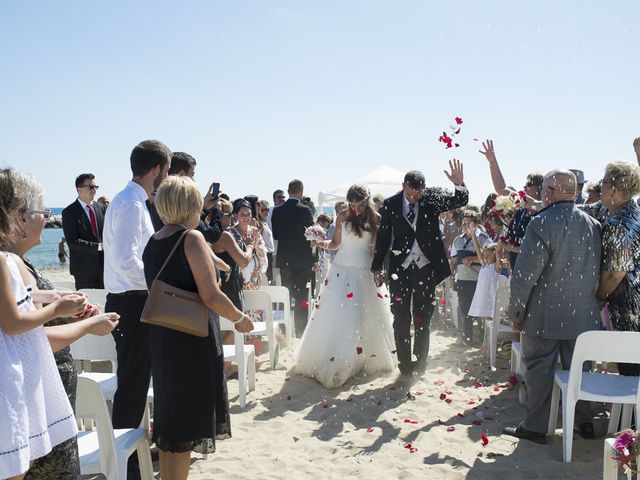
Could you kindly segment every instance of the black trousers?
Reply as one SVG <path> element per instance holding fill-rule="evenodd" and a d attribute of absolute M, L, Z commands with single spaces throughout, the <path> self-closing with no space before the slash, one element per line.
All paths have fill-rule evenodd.
<path fill-rule="evenodd" d="M 112 332 L 116 345 L 118 366 L 117 367 L 117 388 L 113 403 L 112 423 L 114 428 L 138 428 L 141 422 L 146 404 L 151 374 L 151 365 L 149 345 L 149 333 L 148 326 L 140 322 L 140 317 L 147 297 L 146 292 L 142 294 L 131 295 L 119 294 L 108 294 L 105 308 L 105 312 L 117 312 L 120 316 L 119 326 Z"/>
<path fill-rule="evenodd" d="M 474 318 L 468 315 L 475 293 L 477 281 L 472 281 L 460 280 L 456 282 L 459 299 L 460 311 L 462 318 L 462 334 L 464 339 L 469 342 L 473 342 L 473 330 Z M 480 330 L 480 342 L 483 338 L 483 323 L 481 319 L 478 319 Z"/>
<path fill-rule="evenodd" d="M 88 275 L 74 275 L 75 285 L 76 290 L 85 289 L 104 289 L 103 276 L 103 272 L 101 271 L 96 273 Z"/>
<path fill-rule="evenodd" d="M 435 290 L 436 284 L 434 268 L 429 264 L 420 269 L 413 263 L 406 269 L 401 267 L 391 274 L 390 281 L 391 309 L 394 319 L 393 325 L 397 354 L 401 369 L 410 367 L 412 362 L 411 349 L 411 336 L 410 332 L 412 317 L 415 335 L 413 350 L 419 366 L 426 366 L 429 348 L 430 322 L 435 306 Z"/>
<path fill-rule="evenodd" d="M 308 293 L 306 285 L 311 281 L 312 272 L 310 268 L 301 268 L 281 267 L 280 269 L 282 284 L 289 289 L 291 299 L 294 301 L 295 308 L 293 308 L 294 314 L 296 336 L 300 337 L 304 331 L 307 323 L 308 313 Z"/>

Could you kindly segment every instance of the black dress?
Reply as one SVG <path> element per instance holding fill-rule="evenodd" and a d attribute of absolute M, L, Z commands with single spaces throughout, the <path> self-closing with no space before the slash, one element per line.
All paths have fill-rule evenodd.
<path fill-rule="evenodd" d="M 209 336 L 198 337 L 159 326 L 150 325 L 150 347 L 154 393 L 154 411 L 153 440 L 161 450 L 177 453 L 190 451 L 196 441 L 207 439 L 222 439 L 231 437 L 228 398 L 224 370 L 223 352 L 221 344 L 218 317 L 210 311 L 209 320 Z M 152 237 L 144 250 L 143 258 L 146 281 L 149 287 L 184 230 L 182 229 L 172 235 L 159 240 Z M 162 281 L 185 290 L 196 292 L 197 287 L 185 255 L 183 239 L 159 277 Z"/>
<path fill-rule="evenodd" d="M 224 252 L 217 254 L 219 258 L 229 265 L 230 269 L 229 273 L 222 273 L 222 282 L 220 288 L 225 295 L 229 298 L 237 309 L 244 311 L 243 281 L 242 274 L 239 267 L 228 252 Z M 226 230 L 233 236 L 235 241 L 243 251 L 246 251 L 246 246 L 242 240 L 241 235 L 233 228 Z"/>

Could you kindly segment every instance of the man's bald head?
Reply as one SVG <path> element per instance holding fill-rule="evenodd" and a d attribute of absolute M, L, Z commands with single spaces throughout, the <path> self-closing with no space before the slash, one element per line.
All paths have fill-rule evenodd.
<path fill-rule="evenodd" d="M 560 201 L 571 201 L 575 200 L 576 194 L 576 188 L 577 184 L 575 175 L 569 170 L 560 169 L 551 171 L 545 175 L 542 188 L 542 199 L 544 207 Z"/>

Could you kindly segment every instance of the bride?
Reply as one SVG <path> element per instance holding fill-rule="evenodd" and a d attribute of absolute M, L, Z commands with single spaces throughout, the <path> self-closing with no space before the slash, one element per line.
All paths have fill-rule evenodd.
<path fill-rule="evenodd" d="M 388 291 L 376 287 L 370 268 L 372 254 L 380 216 L 375 211 L 367 188 L 354 184 L 348 189 L 347 198 L 350 207 L 337 215 L 334 239 L 317 242 L 316 246 L 329 250 L 338 250 L 320 290 L 312 315 L 296 351 L 295 373 L 315 378 L 327 388 L 337 388 L 346 382 L 350 377 L 363 370 L 367 373 L 393 370 L 396 366 L 395 347 Z"/>

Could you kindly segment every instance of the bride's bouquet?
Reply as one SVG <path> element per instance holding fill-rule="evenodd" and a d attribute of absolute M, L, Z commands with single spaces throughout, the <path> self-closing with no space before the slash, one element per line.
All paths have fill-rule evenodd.
<path fill-rule="evenodd" d="M 326 233 L 324 229 L 319 225 L 316 224 L 306 228 L 304 233 L 306 240 L 319 242 L 327 239 Z"/>

